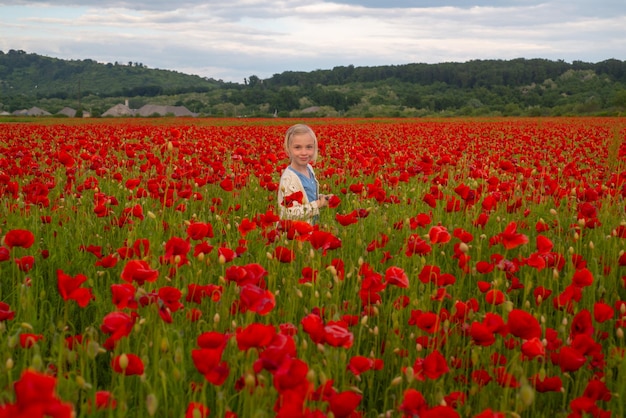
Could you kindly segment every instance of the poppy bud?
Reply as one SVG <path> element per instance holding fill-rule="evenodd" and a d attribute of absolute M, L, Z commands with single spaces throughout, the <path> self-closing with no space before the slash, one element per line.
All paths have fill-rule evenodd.
<path fill-rule="evenodd" d="M 122 370 L 124 370 L 128 367 L 129 361 L 128 356 L 125 354 L 121 354 L 119 358 L 119 365 Z"/>
<path fill-rule="evenodd" d="M 42 370 L 43 366 L 43 361 L 42 357 L 38 354 L 37 354 L 33 357 L 32 361 L 32 365 L 35 370 Z"/>
<path fill-rule="evenodd" d="M 535 392 L 533 388 L 528 384 L 524 384 L 520 389 L 520 391 L 519 396 L 523 404 L 528 407 L 529 406 L 534 402 L 535 396 Z"/>
<path fill-rule="evenodd" d="M 152 393 L 151 393 L 147 395 L 146 400 L 146 405 L 148 412 L 149 416 L 154 416 L 157 410 L 158 404 L 158 400 L 154 394 Z"/>
<path fill-rule="evenodd" d="M 391 386 L 396 386 L 402 383 L 402 379 L 403 380 L 402 376 L 398 376 L 391 380 Z"/>
<path fill-rule="evenodd" d="M 405 375 L 407 379 L 407 382 L 410 383 L 413 381 L 415 377 L 413 367 L 410 366 L 406 368 Z"/>

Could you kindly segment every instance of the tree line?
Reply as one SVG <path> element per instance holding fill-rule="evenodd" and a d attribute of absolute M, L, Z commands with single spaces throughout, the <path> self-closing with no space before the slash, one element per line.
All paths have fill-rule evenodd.
<path fill-rule="evenodd" d="M 372 117 L 377 116 L 410 117 L 430 116 L 479 115 L 621 115 L 626 107 L 626 61 L 611 59 L 596 63 L 555 61 L 545 59 L 475 60 L 462 63 L 413 64 L 367 67 L 343 66 L 308 72 L 286 71 L 263 80 L 253 74 L 240 84 L 169 71 L 149 68 L 141 63 L 103 64 L 89 59 L 69 61 L 11 50 L 7 53 L 0 51 L 0 110 L 11 111 L 32 106 L 48 107 L 49 112 L 79 103 L 95 117 L 114 105 L 129 100 L 135 109 L 147 104 L 182 105 L 203 116 L 228 117 L 238 116 L 263 117 L 274 115 L 289 117 L 322 116 Z"/>

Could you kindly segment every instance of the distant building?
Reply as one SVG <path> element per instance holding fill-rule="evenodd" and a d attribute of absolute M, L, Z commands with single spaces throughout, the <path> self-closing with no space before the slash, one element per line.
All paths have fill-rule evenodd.
<path fill-rule="evenodd" d="M 148 104 L 136 110 L 129 108 L 127 100 L 125 104 L 118 104 L 112 107 L 102 114 L 102 117 L 120 117 L 139 116 L 144 117 L 155 116 L 163 116 L 172 115 L 178 117 L 197 117 L 197 114 L 193 113 L 183 106 L 153 105 Z"/>
<path fill-rule="evenodd" d="M 68 107 L 64 107 L 63 109 L 56 113 L 59 115 L 64 115 L 70 117 L 75 117 L 77 112 L 75 109 Z"/>
<path fill-rule="evenodd" d="M 36 107 L 33 107 L 29 109 L 25 109 L 14 111 L 12 114 L 16 116 L 51 116 L 51 113 L 48 112 L 40 108 Z"/>
<path fill-rule="evenodd" d="M 158 115 L 160 116 L 173 115 L 177 117 L 196 117 L 197 115 L 188 110 L 186 107 L 182 106 L 156 105 L 145 105 L 138 110 L 137 110 L 136 114 L 140 116 L 147 116 Z"/>
<path fill-rule="evenodd" d="M 135 112 L 126 105 L 124 104 L 117 104 L 109 109 L 100 116 L 105 117 L 123 117 L 134 116 Z"/>

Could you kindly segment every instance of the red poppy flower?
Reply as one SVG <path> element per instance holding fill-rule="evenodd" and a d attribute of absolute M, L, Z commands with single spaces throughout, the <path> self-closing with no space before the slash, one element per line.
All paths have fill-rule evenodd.
<path fill-rule="evenodd" d="M 112 301 L 116 308 L 121 310 L 127 307 L 131 309 L 137 309 L 138 305 L 135 297 L 136 291 L 135 287 L 132 284 L 126 283 L 122 284 L 112 284 L 111 287 Z"/>
<path fill-rule="evenodd" d="M 485 325 L 481 323 L 477 322 L 473 322 L 470 328 L 469 333 L 472 339 L 473 343 L 482 346 L 488 346 L 492 345 L 495 341 L 495 337 L 492 331 Z"/>
<path fill-rule="evenodd" d="M 382 276 L 380 274 L 373 272 L 364 272 L 365 268 L 369 266 L 367 264 L 363 264 L 359 272 L 364 275 L 359 292 L 359 297 L 364 305 L 370 305 L 378 303 L 382 300 L 380 293 L 382 291 L 386 288 L 386 283 L 382 280 Z"/>
<path fill-rule="evenodd" d="M 324 342 L 324 324 L 322 319 L 318 314 L 310 313 L 304 317 L 301 321 L 302 326 L 304 331 L 308 334 L 312 341 L 317 344 Z"/>
<path fill-rule="evenodd" d="M 274 295 L 271 291 L 263 289 L 253 284 L 247 284 L 241 287 L 240 298 L 240 309 L 244 312 L 249 310 L 257 313 L 261 315 L 265 315 L 272 311 L 276 304 Z"/>
<path fill-rule="evenodd" d="M 86 245 L 88 246 L 81 245 L 79 249 L 82 251 L 85 251 L 92 254 L 98 258 L 98 259 L 102 258 L 102 246 L 92 245 Z"/>
<path fill-rule="evenodd" d="M 273 374 L 274 380 L 274 386 L 281 396 L 281 401 L 286 401 L 291 397 L 299 404 L 312 392 L 312 386 L 306 377 L 309 370 L 307 363 L 297 358 L 287 358 Z"/>
<path fill-rule="evenodd" d="M 388 285 L 394 285 L 401 288 L 409 288 L 409 281 L 408 277 L 402 268 L 394 266 L 391 266 L 386 270 L 385 275 L 385 280 Z"/>
<path fill-rule="evenodd" d="M 203 241 L 195 245 L 193 251 L 193 257 L 197 257 L 201 254 L 206 255 L 204 254 L 209 254 L 213 249 L 214 247 L 207 242 Z"/>
<path fill-rule="evenodd" d="M 495 370 L 495 378 L 497 382 L 501 387 L 510 388 L 518 388 L 520 385 L 519 381 L 510 373 L 506 371 L 508 370 L 504 367 L 497 367 Z"/>
<path fill-rule="evenodd" d="M 428 225 L 432 222 L 432 219 L 430 215 L 425 213 L 419 213 L 419 214 L 413 217 L 409 218 L 409 226 L 411 230 L 417 229 L 419 227 L 424 227 Z"/>
<path fill-rule="evenodd" d="M 34 256 L 30 255 L 29 255 L 19 258 L 15 258 L 15 260 L 14 260 L 20 271 L 27 272 L 28 272 L 33 268 L 35 261 Z"/>
<path fill-rule="evenodd" d="M 444 356 L 437 350 L 435 350 L 423 359 L 419 358 L 414 362 L 413 368 L 415 376 L 418 380 L 425 380 L 425 378 L 433 379 L 434 380 L 449 372 L 449 368 Z"/>
<path fill-rule="evenodd" d="M 257 323 L 253 323 L 243 328 L 239 327 L 236 331 L 236 339 L 239 350 L 244 351 L 253 348 L 263 348 L 270 344 L 276 333 L 276 328 L 272 325 L 268 325 Z"/>
<path fill-rule="evenodd" d="M 533 297 L 534 295 L 536 305 L 538 305 L 542 302 L 546 300 L 552 294 L 552 290 L 544 287 L 542 286 L 537 286 L 533 291 Z"/>
<path fill-rule="evenodd" d="M 338 196 L 334 195 L 333 195 L 329 198 L 328 203 L 329 208 L 334 208 L 338 207 L 341 202 L 341 200 Z"/>
<path fill-rule="evenodd" d="M 193 222 L 188 226 L 186 232 L 189 239 L 196 240 L 201 240 L 207 238 L 212 238 L 214 235 L 212 225 L 209 223 L 197 222 Z"/>
<path fill-rule="evenodd" d="M 482 387 L 483 386 L 487 385 L 492 379 L 491 375 L 485 370 L 483 369 L 478 369 L 480 370 L 475 370 L 471 372 L 471 378 L 473 382 Z"/>
<path fill-rule="evenodd" d="M 306 283 L 315 283 L 317 280 L 318 275 L 318 271 L 313 269 L 312 268 L 307 266 L 308 267 L 303 267 L 302 272 L 301 270 L 302 277 L 297 281 L 301 284 Z"/>
<path fill-rule="evenodd" d="M 506 297 L 503 292 L 498 289 L 491 289 L 486 292 L 485 297 L 486 302 L 493 305 L 499 305 L 505 302 L 506 298 Z"/>
<path fill-rule="evenodd" d="M 72 417 L 74 413 L 72 405 L 61 401 L 55 392 L 56 385 L 57 381 L 55 377 L 37 372 L 27 368 L 22 374 L 19 380 L 15 382 L 14 386 L 15 396 L 15 404 L 6 404 L 0 407 L 0 414 L 6 406 L 8 409 L 6 417 L 13 416 L 23 417 L 38 416 L 52 416 L 60 418 L 68 418 Z M 14 410 L 15 414 L 8 412 Z"/>
<path fill-rule="evenodd" d="M 222 360 L 223 351 L 226 345 L 227 337 L 221 334 L 215 332 L 209 337 L 214 340 L 210 343 L 203 341 L 201 348 L 192 350 L 192 359 L 196 368 L 201 374 L 206 375 L 210 373 L 213 369 L 217 367 Z"/>
<path fill-rule="evenodd" d="M 582 288 L 573 284 L 570 284 L 556 297 L 552 299 L 553 305 L 555 309 L 561 310 L 565 309 L 568 313 L 569 312 L 573 311 L 573 303 L 579 301 L 582 297 Z"/>
<path fill-rule="evenodd" d="M 283 263 L 291 263 L 295 258 L 295 252 L 283 246 L 277 246 L 274 250 L 274 257 L 279 261 Z"/>
<path fill-rule="evenodd" d="M 532 338 L 532 339 L 524 341 L 521 346 L 521 350 L 524 356 L 531 359 L 537 357 L 543 357 L 545 354 L 545 348 L 542 343 L 540 339 L 536 337 Z"/>
<path fill-rule="evenodd" d="M 362 356 L 357 355 L 350 358 L 349 365 L 348 363 L 347 369 L 357 376 L 361 374 L 370 370 L 378 370 L 382 369 L 383 365 L 383 361 L 379 359 L 373 359 L 368 357 Z"/>
<path fill-rule="evenodd" d="M 568 346 L 563 346 L 556 355 L 553 360 L 555 359 L 562 372 L 572 372 L 576 371 L 582 367 L 586 363 L 586 359 L 584 355 L 578 350 Z"/>
<path fill-rule="evenodd" d="M 361 401 L 362 397 L 363 396 L 352 391 L 346 391 L 332 394 L 328 400 L 330 410 L 336 418 L 348 418 L 353 416 L 357 407 Z"/>
<path fill-rule="evenodd" d="M 398 408 L 401 413 L 405 414 L 402 416 L 409 417 L 413 417 L 422 416 L 424 411 L 428 410 L 428 405 L 426 401 L 421 392 L 411 388 L 406 390 L 403 395 L 402 401 Z"/>
<path fill-rule="evenodd" d="M 7 247 L 1 246 L 0 247 L 0 262 L 10 260 L 10 251 Z"/>
<path fill-rule="evenodd" d="M 95 266 L 99 266 L 105 268 L 112 268 L 116 266 L 119 259 L 118 258 L 115 254 L 111 254 L 106 256 L 105 256 L 95 262 Z"/>
<path fill-rule="evenodd" d="M 521 245 L 527 244 L 529 240 L 527 236 L 523 234 L 517 232 L 517 222 L 510 222 L 506 227 L 504 231 L 496 236 L 496 241 L 501 243 L 507 250 L 513 249 Z"/>
<path fill-rule="evenodd" d="M 95 299 L 91 288 L 81 288 L 80 286 L 87 280 L 86 276 L 79 274 L 74 277 L 66 274 L 60 269 L 57 272 L 57 286 L 60 294 L 65 301 L 75 300 L 80 307 L 83 308 L 87 306 L 92 299 Z"/>
<path fill-rule="evenodd" d="M 538 235 L 536 239 L 537 251 L 541 254 L 545 254 L 549 253 L 552 249 L 553 245 L 552 241 L 548 238 L 542 235 Z"/>
<path fill-rule="evenodd" d="M 237 258 L 237 253 L 233 250 L 229 248 L 225 247 L 219 247 L 218 250 L 218 260 L 222 263 L 226 263 L 232 261 L 236 256 Z"/>
<path fill-rule="evenodd" d="M 266 277 L 268 273 L 260 264 L 252 263 L 242 266 L 229 266 L 226 270 L 225 279 L 230 282 L 230 281 L 234 282 L 240 287 L 247 284 L 253 284 L 261 287 L 265 287 L 264 277 Z"/>
<path fill-rule="evenodd" d="M 220 187 L 225 191 L 229 192 L 233 190 L 234 188 L 234 184 L 233 180 L 229 178 L 226 178 L 219 182 Z"/>
<path fill-rule="evenodd" d="M 132 330 L 138 316 L 136 314 L 130 315 L 123 312 L 116 311 L 108 314 L 104 318 L 100 329 L 105 333 L 110 335 L 103 345 L 107 349 L 112 349 L 117 341 L 123 337 L 129 335 Z"/>
<path fill-rule="evenodd" d="M 527 340 L 537 337 L 537 338 L 541 338 L 542 330 L 541 332 L 541 327 L 537 319 L 529 313 L 523 310 L 517 309 L 513 309 L 509 314 L 507 325 L 510 331 L 514 336 Z"/>
<path fill-rule="evenodd" d="M 39 334 L 26 333 L 22 333 L 19 337 L 20 341 L 20 346 L 23 348 L 30 348 L 34 346 L 37 342 L 44 340 L 44 336 Z"/>
<path fill-rule="evenodd" d="M 136 282 L 141 286 L 146 282 L 153 282 L 157 280 L 159 274 L 158 270 L 154 270 L 150 268 L 149 264 L 145 261 L 141 260 L 129 260 L 125 266 L 121 274 L 121 278 L 125 281 L 129 283 Z"/>
<path fill-rule="evenodd" d="M 614 309 L 609 305 L 603 302 L 596 302 L 594 305 L 594 320 L 597 322 L 602 323 L 613 318 L 614 316 Z"/>
<path fill-rule="evenodd" d="M 419 273 L 418 277 L 421 282 L 426 284 L 430 283 L 434 283 L 438 286 L 446 286 L 455 283 L 456 279 L 450 273 L 441 274 L 439 266 L 431 265 L 425 265 Z"/>
<path fill-rule="evenodd" d="M 541 378 L 539 373 L 530 377 L 529 380 L 530 382 L 537 391 L 541 393 L 548 392 L 560 392 L 563 387 L 561 378 L 559 376 L 547 377 Z"/>
<path fill-rule="evenodd" d="M 186 295 L 186 301 L 189 302 L 193 301 L 198 304 L 202 303 L 202 300 L 207 297 L 211 298 L 211 300 L 215 302 L 220 301 L 223 290 L 222 286 L 211 284 L 205 285 L 201 285 L 192 283 L 188 285 L 188 291 Z"/>
<path fill-rule="evenodd" d="M 177 255 L 182 257 L 187 255 L 191 248 L 190 242 L 188 240 L 178 237 L 172 237 L 165 243 L 165 252 L 164 256 L 168 259 Z"/>
<path fill-rule="evenodd" d="M 15 316 L 15 312 L 10 310 L 10 306 L 7 303 L 0 301 L 0 322 L 3 321 L 10 320 L 14 319 Z"/>
<path fill-rule="evenodd" d="M 199 402 L 190 402 L 186 410 L 185 414 L 185 418 L 205 418 L 209 417 L 210 409 L 205 405 Z"/>
<path fill-rule="evenodd" d="M 7 233 L 4 237 L 4 243 L 7 247 L 11 248 L 15 247 L 30 248 L 33 244 L 35 239 L 34 235 L 31 231 L 22 229 L 15 229 L 7 232 Z"/>
<path fill-rule="evenodd" d="M 441 244 L 449 242 L 451 238 L 451 236 L 447 229 L 448 228 L 438 225 L 430 228 L 429 232 L 429 236 L 431 244 L 435 244 L 439 243 Z"/>
<path fill-rule="evenodd" d="M 356 210 L 353 210 L 353 211 L 349 213 L 344 215 L 337 213 L 335 216 L 335 218 L 339 224 L 343 226 L 347 226 L 352 224 L 356 224 L 358 221 L 358 214 Z"/>
<path fill-rule="evenodd" d="M 582 268 L 574 272 L 572 279 L 573 284 L 579 287 L 586 287 L 592 285 L 594 280 L 593 275 L 590 270 L 586 268 Z"/>
<path fill-rule="evenodd" d="M 440 317 L 436 313 L 428 311 L 427 312 L 423 312 L 419 310 L 412 310 L 411 313 L 411 317 L 408 324 L 414 324 L 422 330 L 431 334 L 435 334 L 439 330 L 440 322 Z"/>
<path fill-rule="evenodd" d="M 142 375 L 144 372 L 144 366 L 143 362 L 140 357 L 132 353 L 118 355 L 114 357 L 111 364 L 114 371 L 117 373 L 123 374 L 127 376 L 134 375 Z"/>
<path fill-rule="evenodd" d="M 113 397 L 110 391 L 102 390 L 98 390 L 95 395 L 95 401 L 96 409 L 98 410 L 111 409 L 115 409 L 117 406 L 117 401 Z"/>
<path fill-rule="evenodd" d="M 295 202 L 296 203 L 302 204 L 304 196 L 304 194 L 300 191 L 284 196 L 283 202 L 281 204 L 286 207 L 289 208 L 293 206 Z"/>
<path fill-rule="evenodd" d="M 587 309 L 583 309 L 576 314 L 572 320 L 570 331 L 570 336 L 573 340 L 577 336 L 582 334 L 590 336 L 593 336 L 594 332 L 594 329 L 592 321 L 591 314 Z"/>
<path fill-rule="evenodd" d="M 347 327 L 343 322 L 339 321 L 330 321 L 324 327 L 324 342 L 330 346 L 337 347 L 349 348 L 353 345 L 354 338 L 353 334 L 349 331 Z"/>
<path fill-rule="evenodd" d="M 592 379 L 588 381 L 588 382 L 583 394 L 586 397 L 594 400 L 595 401 L 610 401 L 612 397 L 611 391 L 607 387 L 606 383 L 601 380 L 596 379 Z"/>
<path fill-rule="evenodd" d="M 417 234 L 411 234 L 407 240 L 405 254 L 407 256 L 411 256 L 416 254 L 419 255 L 425 255 L 430 253 L 432 249 L 430 245 L 425 241 Z"/>
<path fill-rule="evenodd" d="M 326 231 L 315 230 L 310 233 L 309 241 L 315 250 L 322 250 L 323 255 L 326 255 L 327 251 L 330 250 L 336 249 L 341 247 L 341 240 L 331 233 Z"/>
<path fill-rule="evenodd" d="M 238 231 L 239 231 L 241 235 L 245 237 L 248 233 L 256 229 L 258 224 L 254 221 L 249 220 L 248 218 L 244 218 L 241 222 L 238 227 Z"/>

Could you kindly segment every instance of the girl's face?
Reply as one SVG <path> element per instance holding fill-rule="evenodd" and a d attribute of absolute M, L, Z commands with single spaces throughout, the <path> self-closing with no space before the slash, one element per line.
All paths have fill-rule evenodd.
<path fill-rule="evenodd" d="M 302 133 L 300 134 L 296 134 L 291 137 L 288 149 L 292 167 L 304 171 L 306 170 L 306 166 L 311 162 L 315 152 L 315 140 L 309 133 Z"/>

